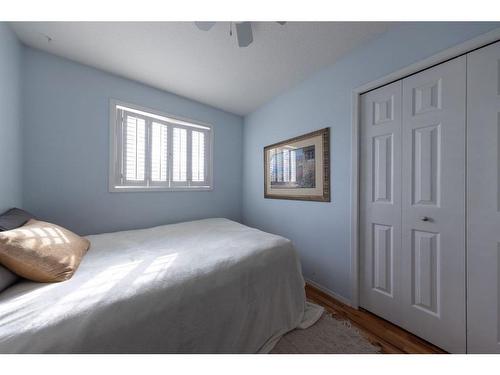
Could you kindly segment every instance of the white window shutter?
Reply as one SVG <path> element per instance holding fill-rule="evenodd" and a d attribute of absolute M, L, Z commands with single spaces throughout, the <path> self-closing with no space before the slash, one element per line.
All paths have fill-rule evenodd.
<path fill-rule="evenodd" d="M 210 125 L 204 125 L 162 115 L 157 112 L 148 112 L 139 107 L 125 106 L 116 102 L 112 107 L 110 119 L 111 148 L 110 153 L 110 191 L 185 190 L 207 190 L 212 188 L 212 129 Z"/>
<path fill-rule="evenodd" d="M 187 181 L 187 130 L 183 128 L 175 127 L 173 129 L 173 168 L 172 166 L 173 174 L 173 182 L 183 182 Z"/>
<path fill-rule="evenodd" d="M 151 137 L 151 179 L 152 183 L 168 183 L 168 125 L 157 122 L 152 122 Z"/>
<path fill-rule="evenodd" d="M 123 118 L 123 178 L 125 182 L 134 184 L 145 183 L 146 159 L 146 123 L 145 119 L 132 115 L 124 111 Z"/>
<path fill-rule="evenodd" d="M 191 171 L 192 175 L 191 184 L 194 186 L 205 186 L 209 184 L 209 161 L 210 157 L 209 152 L 209 146 L 210 136 L 208 132 L 201 130 L 193 130 L 192 133 L 191 162 Z"/>

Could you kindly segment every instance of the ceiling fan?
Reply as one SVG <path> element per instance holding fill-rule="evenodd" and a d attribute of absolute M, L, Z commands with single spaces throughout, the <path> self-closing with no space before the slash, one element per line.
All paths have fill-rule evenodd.
<path fill-rule="evenodd" d="M 253 37 L 252 26 L 251 22 L 234 22 L 238 44 L 239 47 L 246 47 L 253 42 Z M 214 26 L 216 22 L 195 22 L 196 27 L 203 31 L 208 31 Z M 229 35 L 232 36 L 232 28 L 233 22 L 230 22 L 230 26 Z M 285 21 L 278 21 L 277 23 L 281 25 L 287 24 Z"/>

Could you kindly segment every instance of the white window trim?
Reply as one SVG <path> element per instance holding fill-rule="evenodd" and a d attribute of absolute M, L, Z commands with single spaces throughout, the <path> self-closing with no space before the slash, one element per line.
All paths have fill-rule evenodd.
<path fill-rule="evenodd" d="M 110 152 L 109 157 L 109 173 L 108 184 L 109 192 L 155 192 L 178 191 L 212 191 L 214 188 L 213 163 L 213 154 L 214 134 L 212 125 L 195 120 L 185 118 L 165 113 L 151 108 L 129 103 L 115 99 L 110 99 L 109 131 L 109 148 Z M 118 105 L 139 111 L 148 113 L 166 118 L 173 124 L 180 127 L 188 127 L 191 129 L 197 125 L 206 129 L 209 134 L 208 140 L 209 144 L 207 161 L 206 165 L 208 176 L 208 186 L 192 185 L 194 186 L 177 186 L 169 187 L 162 185 L 152 185 L 148 187 L 140 186 L 119 186 L 115 183 L 120 179 L 121 146 L 117 141 L 119 127 L 116 108 Z"/>

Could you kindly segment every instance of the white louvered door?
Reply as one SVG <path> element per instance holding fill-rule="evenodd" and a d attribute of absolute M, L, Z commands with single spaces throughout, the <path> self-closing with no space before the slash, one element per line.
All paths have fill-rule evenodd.
<path fill-rule="evenodd" d="M 468 177 L 468 351 L 472 353 L 500 353 L 500 42 L 472 52 L 468 56 Z"/>
<path fill-rule="evenodd" d="M 435 344 L 450 352 L 461 353 L 466 351 L 465 308 L 465 123 L 466 67 L 465 58 L 461 57 L 362 95 L 361 138 L 360 208 L 361 306 Z"/>

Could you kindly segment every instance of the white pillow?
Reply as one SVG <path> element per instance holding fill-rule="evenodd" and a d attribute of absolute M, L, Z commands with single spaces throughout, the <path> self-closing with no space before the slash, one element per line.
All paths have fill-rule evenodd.
<path fill-rule="evenodd" d="M 16 274 L 12 273 L 12 272 L 1 265 L 0 266 L 0 292 L 1 292 L 8 287 L 18 280 L 19 278 Z"/>

